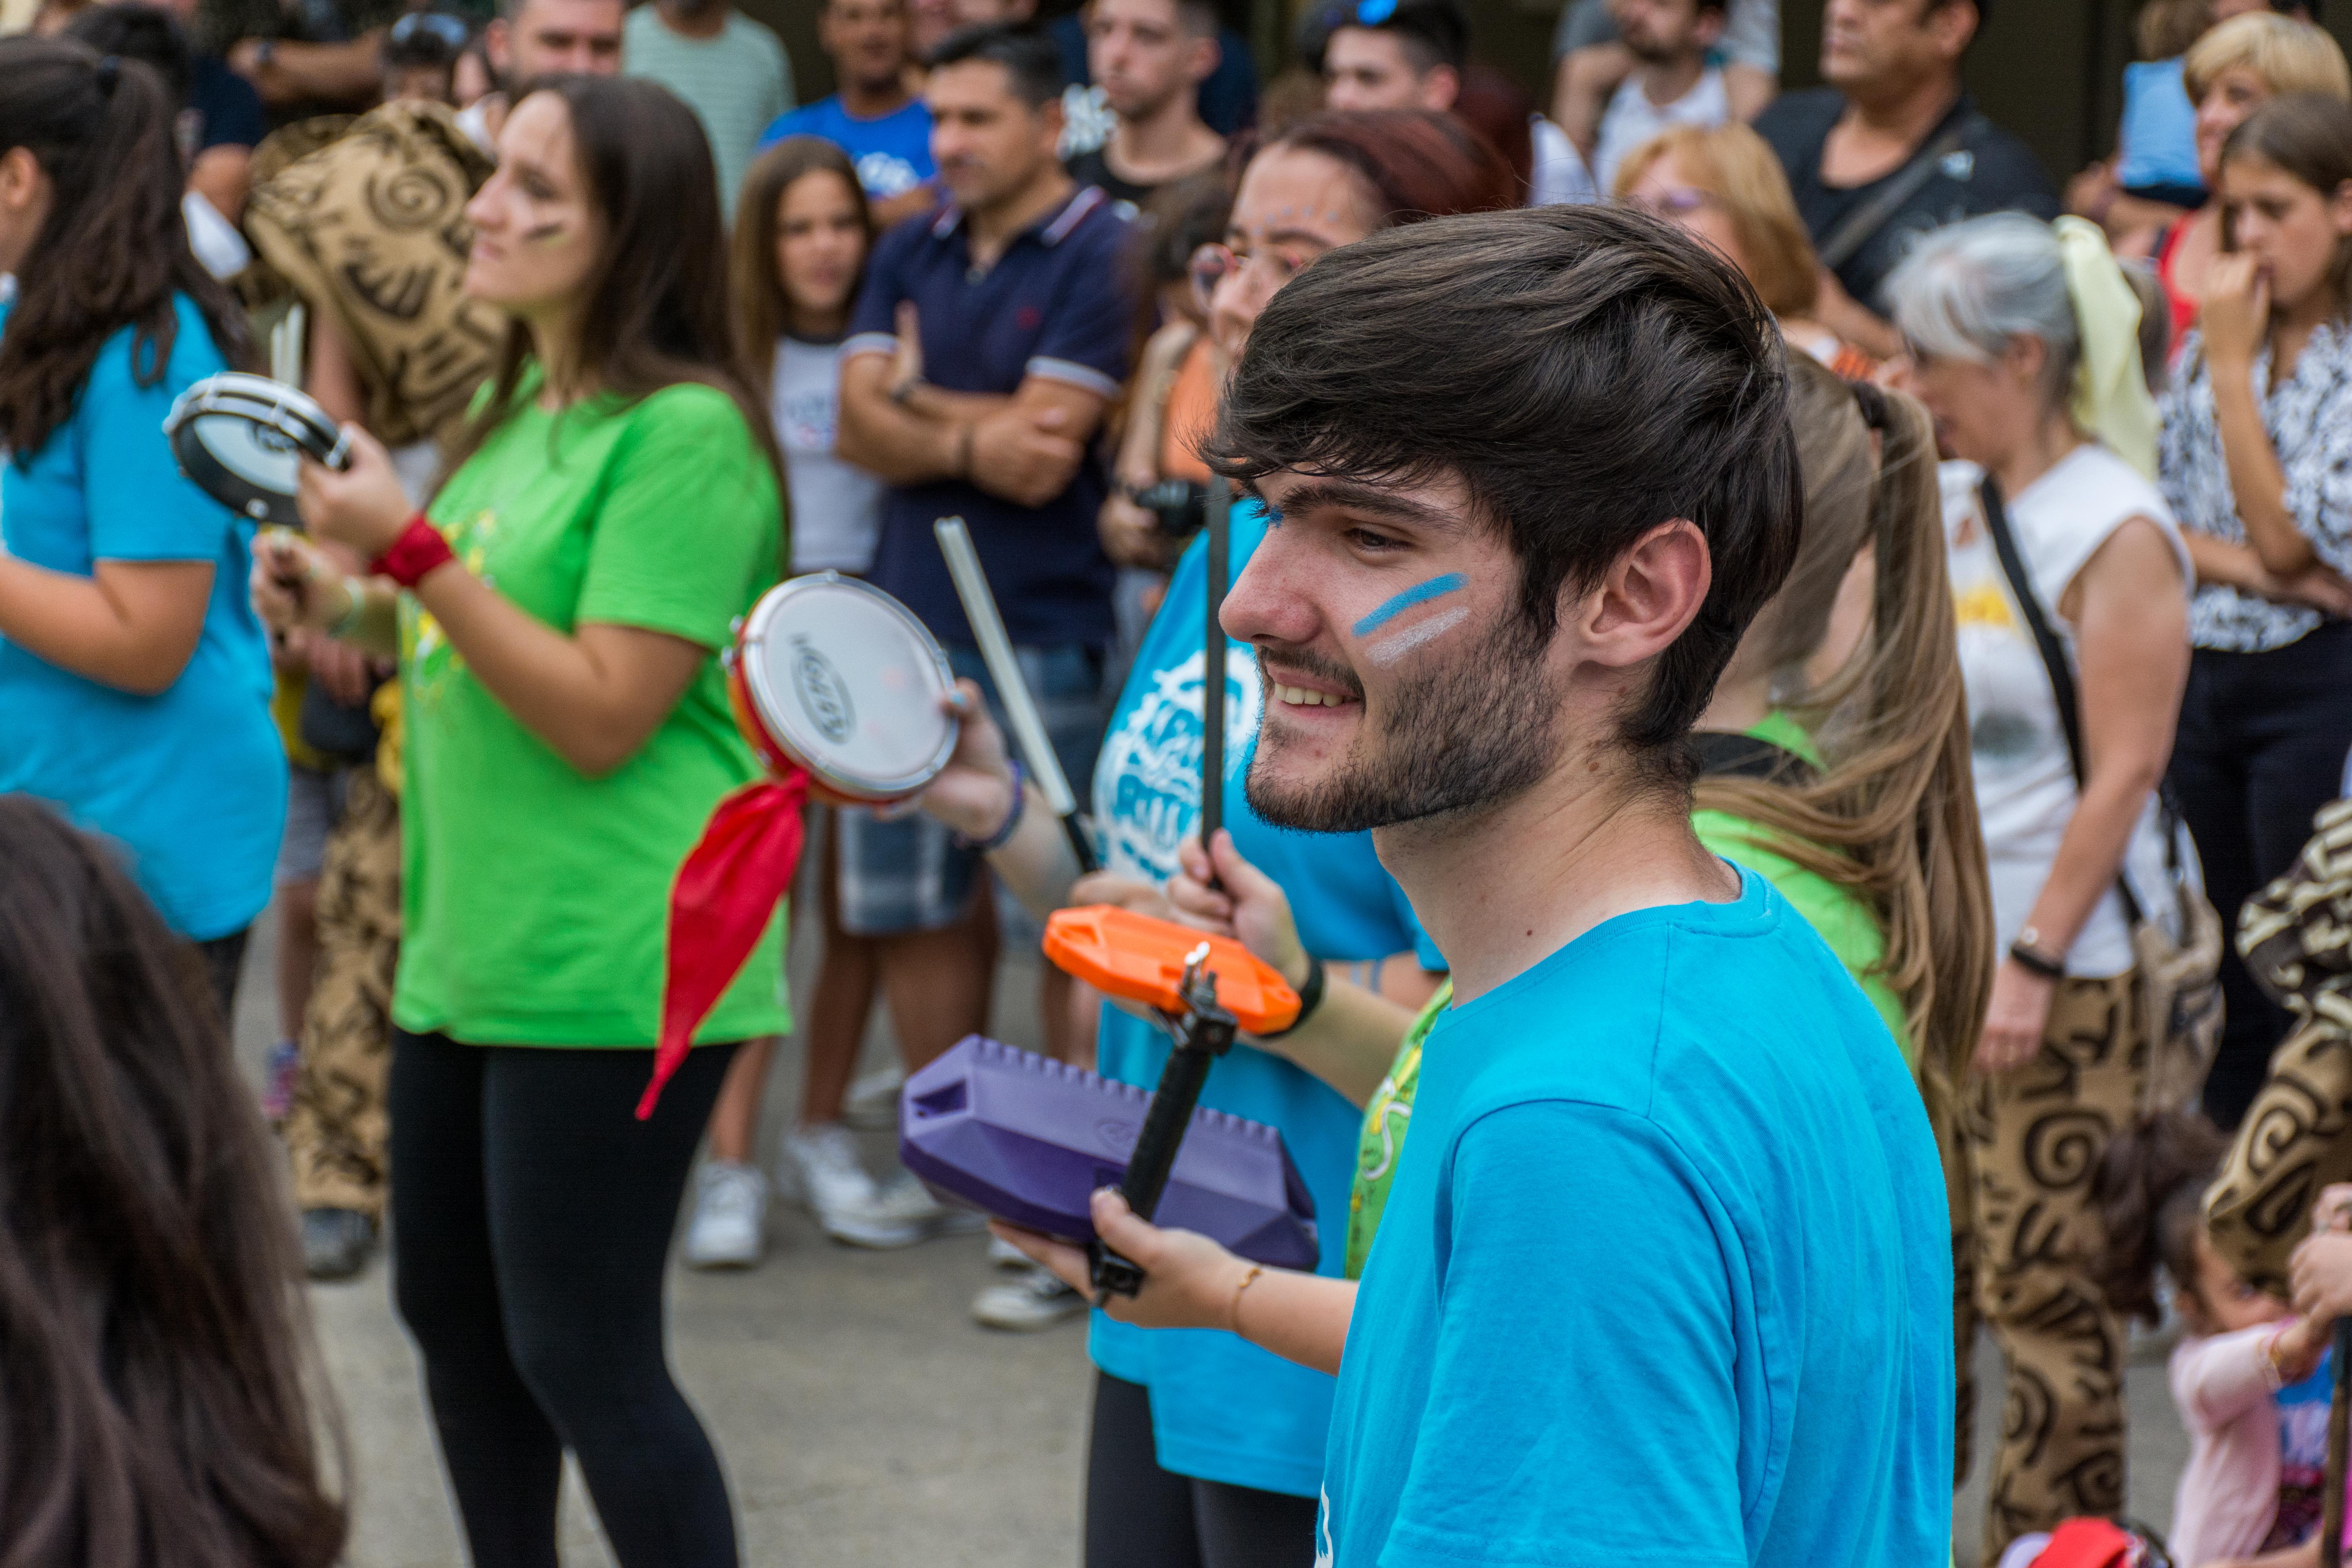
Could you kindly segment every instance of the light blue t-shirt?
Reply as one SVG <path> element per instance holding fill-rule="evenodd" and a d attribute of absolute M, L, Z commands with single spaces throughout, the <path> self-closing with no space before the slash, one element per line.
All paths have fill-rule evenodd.
<path fill-rule="evenodd" d="M 898 195 L 936 175 L 930 146 L 931 116 L 919 99 L 886 116 L 865 121 L 849 115 L 837 95 L 780 115 L 766 127 L 758 142 L 761 152 L 788 136 L 809 134 L 833 143 L 850 155 L 866 195 L 877 201 Z"/>
<path fill-rule="evenodd" d="M 1877 1014 L 1822 941 L 1763 879 L 1744 870 L 1738 901 L 1650 909 L 1612 919 L 1492 992 L 1447 1010 L 1426 1042 L 1412 1129 L 1362 1279 L 1341 1364 L 1318 1559 L 1345 1568 L 1527 1564 L 1675 1564 L 1676 1568 L 1922 1568 L 1946 1561 L 1950 1531 L 1954 1386 L 1949 1225 L 1937 1152 L 1919 1097 Z"/>
<path fill-rule="evenodd" d="M 1150 1387 L 1158 1463 L 1178 1474 L 1290 1495 L 1315 1496 L 1321 1473 L 1335 1381 L 1219 1331 L 1143 1330 L 1095 1313 L 1089 1352 L 1106 1373 Z M 1198 832 L 1202 723 L 1205 545 L 1199 539 L 1183 555 L 1125 686 L 1095 773 L 1093 806 L 1108 870 L 1158 884 L 1176 871 L 1179 843 Z M 1444 968 L 1401 890 L 1381 867 L 1368 835 L 1311 835 L 1271 827 L 1250 810 L 1241 784 L 1259 724 L 1263 694 L 1254 650 L 1241 643 L 1228 647 L 1224 821 L 1241 853 L 1285 889 L 1307 950 L 1330 962 L 1369 960 L 1416 949 L 1425 968 Z M 1337 1091 L 1282 1058 L 1240 1043 L 1211 1068 L 1201 1104 L 1277 1127 L 1317 1205 L 1323 1275 L 1341 1275 L 1360 1112 Z M 1156 1082 L 1170 1048 L 1165 1036 L 1144 1021 L 1106 1006 L 1097 1040 L 1098 1070 L 1111 1079 L 1149 1087 Z M 1230 528 L 1232 572 L 1236 578 L 1265 534 L 1265 511 L 1256 505 L 1236 505 Z"/>
<path fill-rule="evenodd" d="M 2203 189 L 2195 144 L 2196 110 L 2185 89 L 2182 58 L 2161 60 L 2131 62 L 2124 67 L 2124 106 L 2120 121 L 2117 184 L 2126 190 L 2169 186 L 2182 192 Z"/>
<path fill-rule="evenodd" d="M 136 695 L 73 675 L 0 637 L 0 792 L 23 792 L 51 801 L 79 826 L 116 841 L 138 880 L 175 931 L 202 942 L 243 929 L 266 905 L 285 811 L 286 762 L 268 709 L 271 678 L 265 637 L 247 599 L 252 524 L 210 499 L 180 474 L 161 426 L 175 396 L 193 382 L 226 368 L 200 311 L 183 295 L 173 353 L 156 385 L 134 384 L 131 327 L 103 344 L 71 416 L 30 457 L 0 466 L 0 542 L 9 555 L 51 570 L 89 577 L 96 561 L 213 563 L 215 570 L 201 638 L 177 681 L 157 696 Z"/>

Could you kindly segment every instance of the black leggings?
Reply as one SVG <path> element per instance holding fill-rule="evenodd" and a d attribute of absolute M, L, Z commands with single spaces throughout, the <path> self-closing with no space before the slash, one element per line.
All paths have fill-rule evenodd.
<path fill-rule="evenodd" d="M 2168 774 L 2204 869 L 2208 894 L 2223 921 L 2225 939 L 2221 971 L 2225 1013 L 2222 1037 L 2202 1100 L 2207 1113 L 2225 1131 L 2236 1128 L 2267 1076 L 2270 1058 L 2290 1026 L 2287 1014 L 2262 992 L 2237 955 L 2234 933 L 2244 900 L 2288 868 L 2313 831 L 2314 814 L 2341 793 L 2347 750 L 2352 747 L 2352 623 L 2328 622 L 2285 647 L 2257 653 L 2195 650 Z"/>
<path fill-rule="evenodd" d="M 663 1294 L 665 1266 L 686 1176 L 734 1047 L 710 1045 L 690 1052 L 647 1122 L 633 1115 L 650 1072 L 650 1050 L 479 1047 L 395 1030 L 389 1090 L 392 1234 L 397 1306 L 422 1353 L 433 1416 L 476 1568 L 556 1568 L 558 1492 L 563 1451 L 575 1455 L 607 1538 L 623 1568 L 732 1568 L 738 1552 L 728 1493 L 714 1448 L 667 1367 Z"/>
<path fill-rule="evenodd" d="M 1158 1465 L 1148 1388 L 1098 1372 L 1091 1432 L 1085 1525 L 1084 1568 L 1309 1568 L 1314 1560 L 1318 1500 L 1185 1477 Z"/>

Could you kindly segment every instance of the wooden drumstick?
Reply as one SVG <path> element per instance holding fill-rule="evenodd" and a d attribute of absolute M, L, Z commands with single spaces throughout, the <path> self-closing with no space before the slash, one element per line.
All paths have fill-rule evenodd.
<path fill-rule="evenodd" d="M 1061 822 L 1083 875 L 1100 868 L 1092 845 L 1078 819 L 1076 802 L 1023 676 L 964 521 L 960 516 L 937 519 L 933 529 L 1025 764 L 1052 811 Z"/>
<path fill-rule="evenodd" d="M 1206 567 L 1202 720 L 1203 726 L 1199 831 L 1205 855 L 1222 826 L 1223 785 L 1224 764 L 1227 640 L 1220 621 L 1222 605 L 1229 583 L 1231 481 L 1222 476 L 1212 479 L 1206 501 Z M 1212 868 L 1210 886 L 1222 886 Z"/>

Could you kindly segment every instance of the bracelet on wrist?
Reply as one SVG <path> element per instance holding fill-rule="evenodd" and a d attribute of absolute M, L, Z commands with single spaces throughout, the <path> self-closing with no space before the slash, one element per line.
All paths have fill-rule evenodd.
<path fill-rule="evenodd" d="M 2041 978 L 2050 981 L 2063 980 L 2066 973 L 2064 959 L 2042 952 L 2021 937 L 2008 949 L 2008 956 L 2022 968 Z"/>
<path fill-rule="evenodd" d="M 1261 1040 L 1279 1039 L 1295 1032 L 1307 1022 L 1324 999 L 1327 984 L 1326 964 L 1318 956 L 1309 953 L 1307 957 L 1307 973 L 1297 989 L 1300 1001 L 1299 1010 L 1291 1023 L 1282 1029 L 1256 1036 Z"/>
<path fill-rule="evenodd" d="M 455 560 L 454 552 L 441 531 L 420 511 L 413 516 L 399 536 L 369 567 L 371 574 L 389 577 L 403 589 L 411 589 L 434 570 Z"/>
<path fill-rule="evenodd" d="M 1017 758 L 1010 762 L 1011 802 L 1004 819 L 995 831 L 985 838 L 972 839 L 957 835 L 959 845 L 987 854 L 1001 848 L 1011 840 L 1024 816 L 1026 803 L 1025 784 L 1026 771 Z"/>
<path fill-rule="evenodd" d="M 1252 1264 L 1234 1288 L 1229 1305 L 1226 1329 L 1238 1337 L 1244 1337 L 1239 1324 L 1239 1315 L 1243 1295 L 1265 1272 L 1263 1265 Z"/>

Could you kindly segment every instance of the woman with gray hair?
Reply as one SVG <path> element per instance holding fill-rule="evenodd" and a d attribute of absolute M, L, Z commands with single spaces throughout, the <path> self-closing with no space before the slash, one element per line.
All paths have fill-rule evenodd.
<path fill-rule="evenodd" d="M 2102 1240 L 2089 1181 L 2110 1133 L 2135 1113 L 2147 1036 L 2118 879 L 2126 861 L 2163 863 L 2153 793 L 2164 773 L 2187 669 L 2189 555 L 2153 479 L 2156 417 L 2141 366 L 2140 301 L 2093 225 L 1995 214 L 1929 234 L 1889 282 L 1895 314 L 1916 364 L 1916 387 L 1959 462 L 1946 466 L 1948 548 L 2000 960 L 1964 1123 L 1974 1237 L 1958 1262 L 2009 1362 L 2008 1418 L 1990 1490 L 1984 1560 L 1991 1563 L 2014 1537 L 2077 1513 L 2113 1513 L 2123 1506 L 2122 1330 L 2093 1279 Z M 2058 698 L 2059 675 L 2079 698 L 2071 713 Z M 2046 639 L 2064 667 L 2044 663 Z"/>

